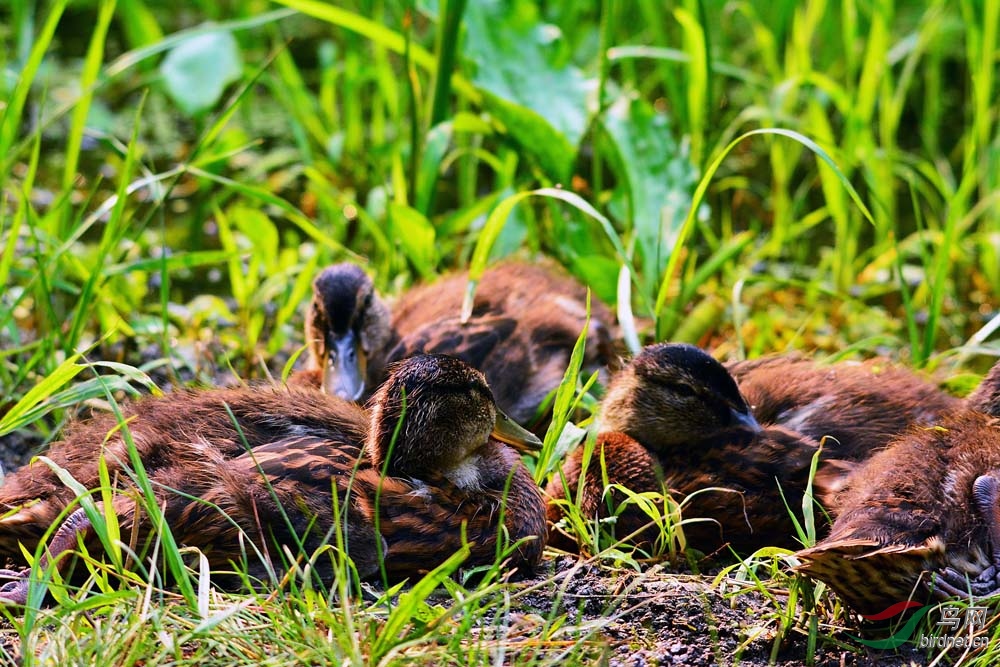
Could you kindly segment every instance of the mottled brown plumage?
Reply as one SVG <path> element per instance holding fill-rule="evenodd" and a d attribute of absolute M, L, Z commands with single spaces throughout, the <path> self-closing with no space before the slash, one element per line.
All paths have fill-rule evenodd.
<path fill-rule="evenodd" d="M 862 614 L 874 614 L 911 597 L 924 601 L 929 593 L 940 599 L 972 590 L 977 596 L 1000 592 L 1000 506 L 1000 419 L 971 410 L 958 410 L 933 427 L 911 427 L 851 475 L 837 502 L 840 512 L 828 536 L 812 548 L 799 552 L 800 571 L 826 582 L 848 604 Z"/>
<path fill-rule="evenodd" d="M 713 521 L 687 524 L 684 531 L 690 545 L 709 552 L 726 543 L 742 553 L 767 545 L 794 546 L 794 528 L 784 504 L 798 512 L 806 486 L 811 462 L 819 446 L 810 438 L 781 427 L 762 427 L 754 420 L 732 377 L 721 364 L 699 349 L 689 345 L 663 344 L 647 346 L 614 380 L 602 405 L 600 445 L 604 447 L 609 479 L 635 491 L 660 491 L 660 475 L 672 495 L 679 501 L 704 488 L 724 488 L 703 493 L 690 500 L 683 513 L 685 520 L 703 516 Z M 590 516 L 607 517 L 598 456 L 593 457 L 586 477 L 583 506 Z M 823 460 L 814 483 L 816 497 L 825 499 L 838 487 L 847 467 L 842 462 Z M 563 469 L 573 495 L 582 463 L 582 450 L 572 452 Z M 618 520 L 630 530 L 648 520 L 632 509 Z M 564 497 L 563 486 L 557 479 L 546 490 L 552 498 Z M 550 504 L 549 520 L 557 519 L 561 512 Z M 654 533 L 650 531 L 638 541 L 648 541 Z"/>
<path fill-rule="evenodd" d="M 960 400 L 941 391 L 938 387 L 908 370 L 879 359 L 862 362 L 844 361 L 826 366 L 809 359 L 793 355 L 763 357 L 758 359 L 727 364 L 727 368 L 736 380 L 740 390 L 759 422 L 782 426 L 819 441 L 826 437 L 825 450 L 831 457 L 853 461 L 864 460 L 912 424 L 932 424 L 939 418 L 962 407 Z"/>
<path fill-rule="evenodd" d="M 232 402 L 250 405 L 258 394 L 267 396 L 272 415 L 263 422 L 273 429 L 285 408 L 295 423 L 278 425 L 272 442 L 254 441 L 255 448 L 240 455 L 203 438 L 193 443 L 182 428 L 153 433 L 150 424 L 163 417 L 158 405 L 173 415 L 173 423 L 185 422 L 184 404 L 153 399 L 131 411 L 139 415 L 131 429 L 149 440 L 159 435 L 159 446 L 148 451 L 163 459 L 146 467 L 158 500 L 179 544 L 202 548 L 213 567 L 222 567 L 248 553 L 249 572 L 256 577 L 284 569 L 283 552 L 287 547 L 308 557 L 325 543 L 335 544 L 334 501 L 341 507 L 347 550 L 362 577 L 377 573 L 381 562 L 392 580 L 427 572 L 459 549 L 464 529 L 472 551 L 467 565 L 493 562 L 500 533 L 525 542 L 512 552 L 507 567 L 530 570 L 540 559 L 545 533 L 544 508 L 539 490 L 518 457 L 504 442 L 521 447 L 541 444 L 498 412 L 482 374 L 451 357 L 421 354 L 390 369 L 390 378 L 373 398 L 370 415 L 343 400 L 316 392 L 282 392 L 252 389 L 202 393 L 193 412 L 214 428 L 204 396 L 221 392 Z M 38 502 L 0 521 L 3 545 L 41 534 L 25 528 L 35 522 L 45 529 L 68 499 L 63 491 L 54 488 Z M 93 539 L 86 517 L 79 511 L 73 513 L 48 546 L 53 555 L 74 547 L 81 532 Z M 149 526 L 124 484 L 113 505 L 126 536 L 135 522 L 142 538 Z M 330 423 L 307 424 L 300 403 L 306 393 L 341 419 Z M 24 489 L 38 482 L 25 483 L 19 470 L 0 491 L 0 502 L 23 501 Z M 86 450 L 83 442 L 75 438 L 72 457 L 60 454 L 66 443 L 52 447 L 65 461 L 97 457 L 99 439 Z M 7 600 L 24 602 L 28 585 L 22 580 L 9 583 L 1 591 Z M 317 574 L 328 579 L 333 569 L 329 557 L 320 557 L 314 566 Z M 20 551 L 3 550 L 2 555 L 17 562 Z M 18 497 L 7 496 L 11 481 Z M 73 433 L 90 432 L 91 427 L 80 427 Z M 250 431 L 265 429 L 255 421 Z"/>
<path fill-rule="evenodd" d="M 235 458 L 253 447 L 304 434 L 333 440 L 358 443 L 364 441 L 368 419 L 363 407 L 310 390 L 263 387 L 203 391 L 183 390 L 121 405 L 130 436 L 149 476 L 156 476 L 160 470 L 197 470 L 188 461 L 206 457 Z M 0 491 L 0 516 L 11 514 L 0 522 L 0 558 L 18 554 L 18 541 L 33 551 L 42 535 L 76 496 L 43 460 L 35 460 L 7 477 Z M 118 476 L 122 486 L 132 485 L 124 470 L 131 469 L 127 446 L 115 415 L 105 412 L 88 420 L 71 423 L 61 441 L 52 445 L 46 456 L 89 490 L 98 486 L 98 455 L 103 452 L 112 478 Z"/>
<path fill-rule="evenodd" d="M 306 339 L 310 344 L 311 370 L 296 376 L 294 382 L 317 385 L 321 381 L 326 390 L 350 398 L 354 397 L 344 387 L 357 389 L 357 378 L 365 378 L 365 391 L 372 391 L 384 376 L 384 364 L 418 353 L 445 353 L 455 356 L 484 372 L 500 408 L 521 424 L 531 424 L 543 399 L 560 383 L 574 345 L 586 322 L 586 289 L 550 262 L 526 263 L 506 260 L 488 269 L 478 284 L 470 320 L 461 322 L 461 309 L 468 283 L 467 273 L 455 273 L 405 292 L 393 307 L 390 325 L 387 309 L 372 292 L 370 280 L 355 266 L 343 263 L 326 268 L 314 284 L 314 297 L 309 313 L 324 313 L 307 319 Z M 609 309 L 593 297 L 584 364 L 586 370 L 599 370 L 615 362 Z M 354 359 L 367 359 L 366 367 L 359 369 L 351 362 L 348 342 L 364 343 L 363 329 L 350 330 L 348 336 L 332 329 L 334 322 L 362 323 L 371 330 L 392 332 L 381 349 L 357 347 Z M 342 354 L 331 359 L 329 350 L 342 349 Z M 369 334 L 368 340 L 383 339 Z"/>

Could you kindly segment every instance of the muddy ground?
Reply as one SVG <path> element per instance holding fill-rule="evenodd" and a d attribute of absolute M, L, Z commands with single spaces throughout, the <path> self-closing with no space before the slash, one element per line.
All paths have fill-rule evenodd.
<path fill-rule="evenodd" d="M 809 645 L 804 631 L 792 631 L 779 646 L 775 662 L 771 662 L 777 624 L 774 605 L 757 591 L 727 597 L 713 583 L 714 576 L 670 573 L 661 566 L 651 566 L 640 573 L 602 568 L 568 555 L 545 562 L 545 571 L 533 580 L 551 582 L 521 598 L 526 612 L 547 615 L 554 610 L 567 613 L 574 624 L 594 623 L 600 627 L 593 640 L 594 648 L 604 654 L 596 662 L 623 667 L 642 667 L 648 665 L 801 665 L 806 663 Z M 847 635 L 857 634 L 857 627 L 846 627 L 833 631 L 826 629 L 820 634 L 833 635 L 845 645 L 821 641 L 815 652 L 816 666 L 862 665 L 926 665 L 930 661 L 925 651 L 910 644 L 896 650 L 873 650 L 860 646 Z"/>

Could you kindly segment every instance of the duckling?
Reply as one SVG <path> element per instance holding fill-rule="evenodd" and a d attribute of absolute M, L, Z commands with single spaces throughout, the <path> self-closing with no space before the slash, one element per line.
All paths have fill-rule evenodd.
<path fill-rule="evenodd" d="M 332 532 L 339 528 L 333 519 L 334 485 L 346 530 L 347 549 L 361 577 L 376 574 L 382 562 L 388 577 L 398 580 L 431 570 L 463 545 L 463 532 L 472 552 L 466 564 L 493 563 L 501 534 L 519 543 L 506 566 L 525 572 L 539 563 L 545 536 L 544 506 L 539 490 L 513 447 L 525 452 L 542 444 L 498 410 L 483 375 L 457 359 L 441 355 L 418 355 L 390 367 L 389 379 L 373 397 L 367 429 L 355 422 L 342 430 L 301 427 L 298 434 L 259 444 L 241 456 L 227 457 L 220 448 L 194 446 L 164 434 L 161 450 L 177 454 L 173 460 L 146 467 L 165 518 L 179 544 L 201 548 L 214 568 L 242 559 L 247 536 L 261 553 L 284 553 L 285 547 L 308 555 L 331 540 Z M 42 566 L 75 546 L 79 535 L 93 539 L 90 523 L 82 509 L 73 512 L 55 534 Z M 123 535 L 135 528 L 145 537 L 150 523 L 137 513 L 137 503 L 124 492 L 113 500 Z M 2 598 L 23 603 L 27 594 L 26 571 L 5 573 L 13 581 L 0 588 Z M 285 394 L 289 412 L 300 410 L 295 391 Z M 331 564 L 316 563 L 319 576 L 333 577 Z M 349 403 L 311 391 L 335 407 Z M 269 569 L 262 563 L 248 569 L 253 577 Z M 343 421 L 355 420 L 360 410 L 352 407 Z M 12 531 L 8 521 L 2 520 L 0 534 Z M 20 555 L 4 549 L 7 559 L 17 559 Z M 98 447 L 91 447 L 90 458 L 98 456 Z M 21 535 L 23 520 L 14 525 Z"/>
<path fill-rule="evenodd" d="M 995 595 L 1000 589 L 1000 418 L 966 409 L 945 417 L 936 427 L 911 427 L 851 475 L 837 502 L 839 513 L 828 536 L 816 545 L 797 554 L 802 563 L 796 570 L 827 583 L 841 599 L 861 614 L 875 614 L 902 600 Z"/>
<path fill-rule="evenodd" d="M 678 500 L 688 497 L 683 518 L 710 518 L 712 523 L 694 522 L 683 527 L 689 544 L 707 552 L 727 542 L 740 553 L 768 545 L 789 545 L 795 530 L 786 508 L 800 508 L 812 459 L 820 447 L 815 440 L 779 426 L 762 427 L 753 416 L 732 377 L 720 363 L 697 347 L 681 344 L 648 345 L 613 379 L 601 408 L 601 432 L 586 475 L 581 508 L 588 516 L 607 517 L 600 463 L 602 449 L 609 480 L 635 491 L 662 491 L 665 485 Z M 814 481 L 814 495 L 823 500 L 835 490 L 846 473 L 845 462 L 823 460 Z M 582 449 L 575 450 L 564 465 L 563 472 L 572 498 L 582 471 Z M 629 508 L 617 521 L 626 527 L 617 536 L 630 534 L 649 521 L 635 509 Z M 564 498 L 563 480 L 555 478 L 545 490 L 552 499 Z M 563 513 L 558 502 L 551 502 L 547 514 L 553 522 Z M 656 531 L 649 530 L 633 541 L 648 545 Z M 691 497 L 694 492 L 713 487 L 729 491 L 711 491 Z M 558 535 L 549 535 L 552 544 L 563 545 Z"/>
<path fill-rule="evenodd" d="M 459 317 L 468 282 L 467 273 L 456 273 L 406 292 L 394 306 L 390 324 L 389 311 L 374 293 L 370 279 L 356 266 L 341 263 L 325 269 L 314 283 L 314 295 L 307 320 L 306 338 L 310 348 L 310 369 L 294 379 L 296 383 L 322 387 L 329 392 L 354 400 L 375 388 L 384 376 L 384 364 L 417 353 L 446 353 L 458 357 L 484 372 L 501 409 L 523 426 L 532 423 L 544 398 L 560 383 L 576 340 L 586 323 L 586 289 L 549 262 L 533 264 L 506 260 L 486 270 L 479 285 L 468 322 Z M 598 299 L 593 299 L 583 368 L 593 371 L 613 366 L 615 358 L 611 312 Z"/>
<path fill-rule="evenodd" d="M 759 422 L 782 426 L 817 440 L 826 438 L 825 447 L 830 456 L 842 460 L 859 461 L 867 458 L 912 424 L 932 424 L 940 417 L 961 408 L 962 402 L 910 371 L 881 360 L 861 362 L 845 361 L 830 365 L 819 364 L 812 360 L 793 355 L 764 357 L 757 359 L 726 364 Z"/>

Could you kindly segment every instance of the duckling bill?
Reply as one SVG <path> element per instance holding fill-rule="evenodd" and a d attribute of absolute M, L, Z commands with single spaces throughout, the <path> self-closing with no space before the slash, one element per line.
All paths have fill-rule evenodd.
<path fill-rule="evenodd" d="M 165 518 L 179 544 L 200 548 L 216 570 L 242 560 L 250 543 L 261 557 L 247 568 L 252 577 L 280 570 L 288 564 L 267 562 L 267 554 L 280 556 L 288 550 L 310 558 L 325 544 L 338 544 L 335 531 L 343 531 L 343 543 L 360 576 L 373 576 L 383 569 L 392 581 L 419 575 L 439 565 L 466 542 L 471 550 L 466 565 L 493 563 L 502 534 L 513 543 L 505 567 L 527 572 L 539 562 L 544 545 L 545 511 L 540 492 L 512 445 L 523 450 L 534 450 L 542 443 L 498 412 L 483 375 L 460 361 L 441 355 L 420 355 L 391 366 L 389 378 L 373 398 L 369 414 L 344 401 L 314 392 L 353 425 L 339 431 L 298 425 L 297 434 L 262 442 L 237 457 L 210 446 L 193 447 L 164 434 L 159 451 L 170 451 L 175 458 L 158 466 L 154 461 L 146 468 Z M 93 532 L 84 510 L 76 510 L 56 532 L 40 568 L 74 548 L 80 535 L 93 542 Z M 149 535 L 149 523 L 126 492 L 128 483 L 112 502 L 125 536 L 135 527 L 141 538 Z M 27 593 L 26 570 L 5 571 L 12 580 L 0 589 L 0 598 L 23 604 Z M 27 517 L 20 512 L 0 521 L 0 544 L 11 544 L 10 535 L 22 535 Z M 315 572 L 329 582 L 336 570 L 328 558 L 319 557 L 313 563 Z M 32 507 L 49 504 L 64 508 L 64 499 L 55 495 L 38 497 Z M 300 392 L 289 392 L 286 407 L 291 414 L 302 409 L 294 402 Z M 8 548 L 2 554 L 15 563 L 21 554 Z M 182 406 L 172 406 L 175 418 L 183 418 Z M 157 399 L 150 399 L 149 412 L 156 413 Z M 257 390 L 232 390 L 246 393 L 248 402 Z M 274 398 L 275 415 L 280 414 L 280 399 Z M 21 490 L 18 471 L 10 477 Z M 89 456 L 96 458 L 100 450 L 93 446 Z M 7 485 L 0 489 L 2 502 Z"/>
<path fill-rule="evenodd" d="M 362 399 L 370 388 L 380 383 L 383 362 L 380 358 L 391 338 L 389 309 L 375 292 L 371 280 L 359 266 L 344 262 L 327 268 L 316 277 L 313 284 L 313 298 L 306 315 L 306 334 L 312 372 L 320 374 L 320 387 L 327 393 L 355 401 Z"/>

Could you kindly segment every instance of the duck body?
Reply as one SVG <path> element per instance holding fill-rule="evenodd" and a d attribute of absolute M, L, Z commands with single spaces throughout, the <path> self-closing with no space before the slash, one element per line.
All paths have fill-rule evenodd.
<path fill-rule="evenodd" d="M 636 492 L 664 490 L 664 483 L 677 502 L 684 501 L 683 518 L 709 521 L 687 521 L 683 530 L 690 545 L 709 552 L 727 544 L 744 553 L 764 546 L 793 544 L 794 526 L 785 507 L 798 511 L 808 481 L 811 463 L 819 448 L 817 441 L 783 427 L 758 425 L 729 372 L 708 354 L 690 345 L 660 344 L 646 347 L 612 382 L 602 406 L 598 453 L 603 448 L 609 482 L 620 484 Z M 599 455 L 593 456 L 585 478 L 582 507 L 599 518 L 607 516 Z M 814 483 L 816 497 L 825 498 L 837 488 L 847 469 L 842 462 L 822 460 Z M 567 481 L 578 482 L 581 476 L 582 450 L 572 452 L 562 471 Z M 628 509 L 618 520 L 629 527 L 650 522 L 636 510 Z M 563 498 L 562 482 L 557 479 L 546 490 L 552 498 Z M 557 518 L 561 512 L 550 505 L 549 520 Z M 647 541 L 657 532 L 655 528 L 638 542 Z"/>
<path fill-rule="evenodd" d="M 498 473 L 476 489 L 462 489 L 443 476 L 424 478 L 382 476 L 356 444 L 307 436 L 278 440 L 231 460 L 210 460 L 163 470 L 156 476 L 164 491 L 157 493 L 166 519 L 184 545 L 201 548 L 213 569 L 223 569 L 245 559 L 249 576 L 265 581 L 270 571 L 283 572 L 282 548 L 289 548 L 307 558 L 326 544 L 336 544 L 335 532 L 341 531 L 351 558 L 361 578 L 378 577 L 381 563 L 390 581 L 422 576 L 463 547 L 463 532 L 470 549 L 468 565 L 493 563 L 502 531 L 512 543 L 525 539 L 508 558 L 507 569 L 529 572 L 540 562 L 545 528 L 540 491 L 516 453 L 505 447 L 496 462 Z M 334 575 L 335 560 L 321 557 L 312 561 L 321 580 L 330 581 Z M 245 557 L 241 535 L 248 536 L 260 555 L 269 554 L 272 559 Z M 120 513 L 123 531 L 132 529 L 133 503 Z M 198 496 L 202 502 L 189 502 L 188 496 Z"/>
<path fill-rule="evenodd" d="M 885 446 L 896 436 L 912 424 L 931 425 L 943 416 L 961 408 L 962 402 L 910 371 L 881 360 L 861 362 L 845 361 L 830 365 L 819 364 L 812 360 L 793 355 L 764 357 L 749 361 L 734 362 L 726 365 L 758 421 L 762 423 L 783 426 L 817 441 L 825 440 L 824 447 L 830 457 L 851 461 L 861 461 Z"/>
<path fill-rule="evenodd" d="M 908 599 L 945 598 L 971 590 L 977 595 L 1000 593 L 1000 522 L 998 516 L 1000 497 L 1000 419 L 971 410 L 961 410 L 932 427 L 911 427 L 851 475 L 836 501 L 840 511 L 828 536 L 812 548 L 798 552 L 801 572 L 826 582 L 845 602 L 864 615 L 878 613 L 893 603 Z"/>
<path fill-rule="evenodd" d="M 368 414 L 356 404 L 308 390 L 261 387 L 199 391 L 181 390 L 159 397 L 125 403 L 121 407 L 132 441 L 148 475 L 154 479 L 160 470 L 197 469 L 198 457 L 213 461 L 232 459 L 252 448 L 282 439 L 306 434 L 339 442 L 364 442 L 368 427 Z M 19 554 L 18 541 L 33 551 L 46 530 L 76 497 L 49 465 L 38 459 L 9 474 L 0 488 L 0 517 L 0 545 L 0 555 Z M 103 413 L 88 420 L 75 422 L 68 427 L 65 437 L 51 447 L 45 455 L 87 489 L 99 487 L 99 456 L 103 453 L 111 477 L 124 487 L 132 484 L 125 471 L 132 468 L 127 445 L 115 414 Z"/>
<path fill-rule="evenodd" d="M 529 572 L 539 563 L 544 545 L 545 525 L 540 491 L 517 454 L 506 446 L 499 446 L 499 455 L 489 463 L 494 467 L 475 488 L 461 488 L 443 475 L 420 478 L 385 476 L 370 466 L 352 469 L 358 459 L 351 460 L 352 451 L 337 443 L 313 438 L 300 438 L 263 447 L 233 462 L 243 479 L 227 491 L 228 503 L 243 509 L 254 507 L 268 525 L 279 525 L 280 512 L 293 508 L 292 517 L 319 518 L 310 533 L 317 548 L 334 525 L 331 521 L 332 488 L 337 488 L 354 524 L 370 525 L 385 542 L 381 557 L 389 579 L 396 581 L 425 574 L 463 546 L 462 525 L 471 551 L 468 564 L 493 563 L 501 533 L 505 531 L 511 543 L 524 540 L 509 557 L 508 568 Z M 379 573 L 379 557 L 366 538 L 362 550 L 348 548 L 362 577 Z M 323 513 L 295 513 L 294 508 L 304 501 L 328 509 Z M 252 525 L 248 515 L 240 525 Z M 267 487 L 275 488 L 277 499 L 271 495 Z M 258 465 L 264 474 L 255 474 Z"/>
<path fill-rule="evenodd" d="M 360 269 L 347 263 L 327 267 L 315 281 L 311 312 L 338 312 L 338 316 L 315 316 L 307 321 L 307 341 L 320 341 L 330 338 L 328 322 L 339 320 L 369 323 L 382 317 L 386 335 L 382 349 L 358 350 L 355 358 L 365 358 L 365 392 L 371 392 L 385 377 L 385 365 L 418 353 L 442 353 L 454 356 L 482 371 L 494 392 L 499 408 L 523 425 L 533 422 L 544 398 L 560 384 L 576 340 L 587 325 L 586 289 L 550 262 L 528 263 L 507 260 L 487 269 L 479 282 L 469 320 L 462 321 L 461 312 L 469 277 L 465 272 L 448 275 L 432 283 L 415 287 L 401 296 L 392 308 L 391 323 L 386 320 L 389 311 L 380 301 L 355 298 L 357 292 L 370 293 L 370 286 L 358 289 L 351 280 L 335 280 L 327 277 L 345 272 L 353 274 Z M 595 298 L 592 303 L 583 368 L 593 371 L 614 364 L 615 355 L 612 340 L 612 316 L 607 307 Z M 337 378 L 343 374 L 360 376 L 351 369 L 336 368 L 325 351 L 337 345 L 312 346 L 310 371 L 295 381 L 314 385 L 321 384 L 325 390 L 353 397 L 338 391 L 342 383 Z M 330 369 L 326 382 L 321 380 L 320 368 Z M 358 342 L 364 339 L 359 330 L 350 339 Z M 342 314 L 352 308 L 358 312 L 348 318 Z"/>
<path fill-rule="evenodd" d="M 193 417 L 186 420 L 182 404 L 152 398 L 129 409 L 133 439 L 158 446 L 139 450 L 159 504 L 178 544 L 201 548 L 214 568 L 245 559 L 252 577 L 282 570 L 285 550 L 308 557 L 323 544 L 334 544 L 338 529 L 360 576 L 374 576 L 382 564 L 393 581 L 423 573 L 445 561 L 467 538 L 471 552 L 467 565 L 493 563 L 500 538 L 524 539 L 510 554 L 506 567 L 526 572 L 538 564 L 545 540 L 544 506 L 540 493 L 516 452 L 507 445 L 538 447 L 538 440 L 497 412 L 483 376 L 458 360 L 438 355 L 417 355 L 395 366 L 367 412 L 349 402 L 314 391 L 232 390 L 200 392 L 189 404 Z M 0 555 L 16 565 L 21 557 L 17 543 L 35 544 L 73 497 L 59 488 L 31 497 L 29 489 L 44 490 L 28 467 L 11 475 L 0 491 L 0 503 L 24 505 L 0 520 Z M 225 405 L 258 405 L 264 414 L 254 414 L 244 431 L 253 446 L 238 453 L 200 435 L 192 442 L 187 427 L 153 429 L 168 412 L 173 424 L 195 422 L 194 414 L 216 427 L 211 406 L 217 393 L 226 396 Z M 121 474 L 113 508 L 125 534 L 148 536 L 150 524 L 137 503 L 128 477 Z M 53 445 L 53 459 L 73 462 L 77 470 L 87 471 L 100 452 L 100 438 L 87 449 L 79 434 L 99 431 L 98 425 L 80 425 L 73 432 L 73 439 Z M 76 546 L 78 535 L 93 540 L 86 517 L 77 509 L 57 531 L 47 549 L 54 559 Z M 17 603 L 28 594 L 22 571 L 3 572 L 14 580 L 0 589 L 0 596 Z M 334 576 L 329 557 L 314 567 L 321 577 Z M 301 401 L 305 393 L 328 412 L 312 411 Z M 232 433 L 219 426 L 218 443 Z M 247 548 L 248 543 L 257 546 L 256 562 Z"/>

